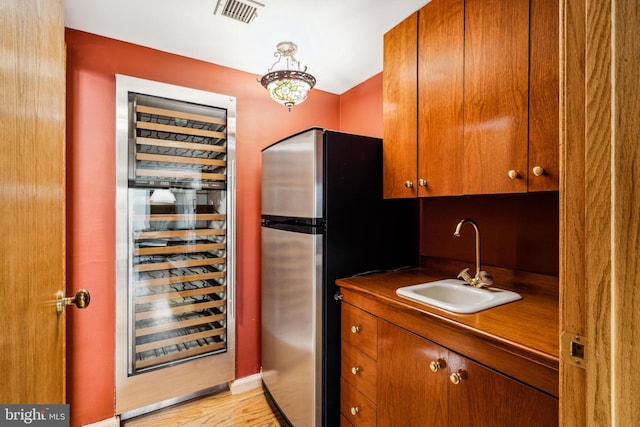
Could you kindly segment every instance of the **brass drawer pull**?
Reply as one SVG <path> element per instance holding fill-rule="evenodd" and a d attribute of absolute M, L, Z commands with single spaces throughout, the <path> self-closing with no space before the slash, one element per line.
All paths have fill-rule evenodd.
<path fill-rule="evenodd" d="M 436 360 L 438 361 L 431 361 L 429 365 L 430 368 L 433 373 L 437 372 L 441 369 L 446 367 L 446 363 L 441 359 Z"/>
<path fill-rule="evenodd" d="M 466 372 L 462 370 L 458 370 L 460 371 L 451 374 L 449 378 L 452 384 L 456 385 L 460 384 L 465 378 L 466 380 Z"/>

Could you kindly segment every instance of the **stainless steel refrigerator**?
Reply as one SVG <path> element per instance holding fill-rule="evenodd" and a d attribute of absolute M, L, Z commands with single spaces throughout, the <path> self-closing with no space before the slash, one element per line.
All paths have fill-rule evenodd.
<path fill-rule="evenodd" d="M 262 377 L 265 389 L 269 398 L 293 426 L 339 426 L 340 338 L 340 301 L 335 298 L 338 290 L 334 280 L 343 277 L 416 265 L 418 256 L 417 200 L 382 200 L 382 145 L 379 139 L 312 128 L 272 144 L 262 151 Z"/>

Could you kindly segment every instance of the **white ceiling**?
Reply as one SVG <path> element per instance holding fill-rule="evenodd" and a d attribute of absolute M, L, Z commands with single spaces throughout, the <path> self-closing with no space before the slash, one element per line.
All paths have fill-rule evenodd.
<path fill-rule="evenodd" d="M 225 66 L 258 75 L 265 74 L 274 61 L 275 46 L 282 41 L 292 41 L 299 46 L 295 56 L 317 80 L 316 88 L 339 95 L 382 71 L 382 42 L 384 33 L 425 4 L 429 0 L 256 0 L 266 6 L 258 8 L 258 16 L 249 25 L 214 13 L 218 0 L 65 0 L 65 25 L 71 28 Z"/>

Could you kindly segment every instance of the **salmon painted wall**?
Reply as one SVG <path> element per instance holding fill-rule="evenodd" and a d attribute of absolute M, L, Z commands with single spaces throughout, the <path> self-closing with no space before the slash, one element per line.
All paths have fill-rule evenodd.
<path fill-rule="evenodd" d="M 383 130 L 382 115 L 383 111 L 382 90 L 382 73 L 379 73 L 344 93 L 340 97 L 340 131 L 373 137 L 382 138 L 383 134 Z"/>
<path fill-rule="evenodd" d="M 260 152 L 263 147 L 288 135 L 313 126 L 340 129 L 340 96 L 314 89 L 306 102 L 293 108 L 292 112 L 271 100 L 254 75 L 204 62 L 191 59 L 74 30 L 66 29 L 66 40 L 68 49 L 67 68 L 67 211 L 68 215 L 67 270 L 67 286 L 69 293 L 80 287 L 89 288 L 92 298 L 91 305 L 86 311 L 69 311 L 68 322 L 67 399 L 71 406 L 72 426 L 79 426 L 114 417 L 115 282 L 115 74 L 121 74 L 229 95 L 237 97 L 237 192 L 236 196 L 237 222 L 237 360 L 236 377 L 240 378 L 260 372 L 260 255 L 259 250 L 260 176 Z"/>

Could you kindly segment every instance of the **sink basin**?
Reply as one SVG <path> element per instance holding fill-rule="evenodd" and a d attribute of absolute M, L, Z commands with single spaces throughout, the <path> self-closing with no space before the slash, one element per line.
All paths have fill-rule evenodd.
<path fill-rule="evenodd" d="M 489 288 L 481 289 L 470 286 L 461 280 L 455 279 L 446 279 L 437 281 L 408 286 L 397 289 L 396 293 L 400 296 L 445 310 L 455 313 L 466 314 L 474 313 L 521 299 L 520 295 L 514 292 L 495 288 Z"/>

